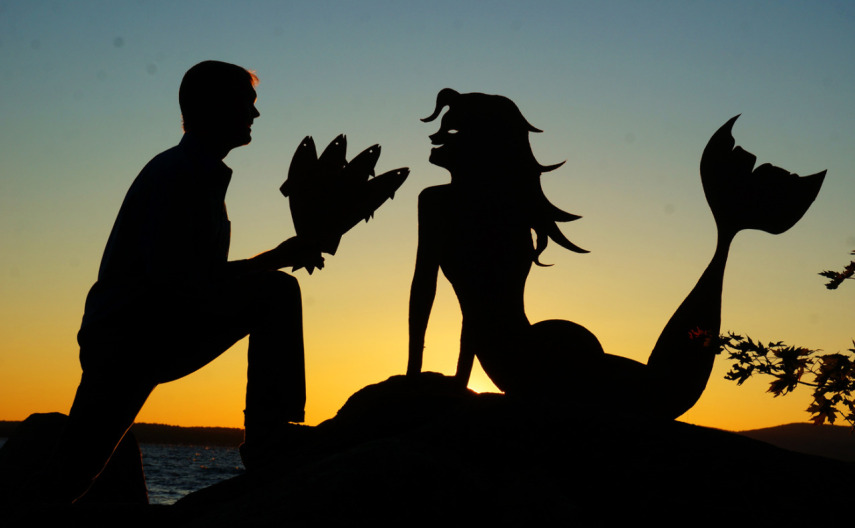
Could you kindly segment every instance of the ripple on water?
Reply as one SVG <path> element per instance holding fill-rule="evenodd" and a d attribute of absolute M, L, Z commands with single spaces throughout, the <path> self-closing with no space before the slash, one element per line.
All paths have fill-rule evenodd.
<path fill-rule="evenodd" d="M 241 474 L 243 468 L 237 448 L 152 444 L 140 444 L 149 496 L 151 504 L 172 504 L 187 494 Z"/>

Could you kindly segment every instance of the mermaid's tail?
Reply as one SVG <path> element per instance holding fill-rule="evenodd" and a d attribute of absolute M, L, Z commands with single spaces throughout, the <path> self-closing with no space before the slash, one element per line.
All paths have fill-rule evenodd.
<path fill-rule="evenodd" d="M 726 123 L 712 136 L 703 153 L 700 168 L 703 187 L 720 232 L 725 232 L 733 235 L 743 229 L 756 229 L 778 235 L 792 227 L 805 213 L 818 194 L 824 179 L 825 171 L 802 177 L 767 163 L 754 168 L 756 157 L 735 144 L 732 134 L 732 127 L 739 116 L 735 116 Z"/>

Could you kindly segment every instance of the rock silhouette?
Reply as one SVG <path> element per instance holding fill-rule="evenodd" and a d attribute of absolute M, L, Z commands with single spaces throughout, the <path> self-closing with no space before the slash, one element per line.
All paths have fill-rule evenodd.
<path fill-rule="evenodd" d="M 476 394 L 459 388 L 451 378 L 427 372 L 411 383 L 399 375 L 355 393 L 334 418 L 316 426 L 316 443 L 270 464 L 263 474 L 247 474 L 187 496 L 177 504 L 175 514 L 192 526 L 264 525 L 282 521 L 296 526 L 370 524 L 389 526 L 402 523 L 471 522 L 480 525 L 529 525 L 612 526 L 621 523 L 654 522 L 664 526 L 701 515 L 710 523 L 771 525 L 779 521 L 840 520 L 847 514 L 839 508 L 821 513 L 792 507 L 802 497 L 809 482 L 823 482 L 824 501 L 843 500 L 851 491 L 852 464 L 789 452 L 733 433 L 671 421 L 644 421 L 617 411 L 606 417 L 579 406 L 536 406 L 499 394 Z"/>
<path fill-rule="evenodd" d="M 67 421 L 67 416 L 60 413 L 36 413 L 21 422 L 0 450 L 0 496 L 6 496 L 30 485 L 32 479 L 37 479 L 44 473 L 48 455 L 52 452 Z M 100 477 L 81 501 L 85 504 L 104 504 L 113 503 L 136 504 L 148 504 L 148 497 L 139 447 L 134 434 L 130 431 L 120 443 Z M 27 497 L 27 500 L 39 501 L 39 497 Z"/>
<path fill-rule="evenodd" d="M 702 516 L 705 523 L 744 526 L 830 525 L 851 520 L 844 506 L 851 497 L 853 464 L 789 451 L 733 433 L 666 420 L 642 420 L 613 408 L 607 415 L 579 406 L 536 405 L 501 394 L 478 394 L 458 387 L 453 378 L 424 372 L 415 381 L 398 375 L 354 393 L 336 416 L 313 428 L 314 442 L 270 460 L 261 471 L 249 472 L 187 496 L 172 507 L 74 505 L 55 510 L 34 512 L 26 519 L 108 526 L 120 523 L 140 526 L 228 528 L 235 526 L 326 526 L 431 524 L 612 526 L 645 523 L 669 527 Z"/>

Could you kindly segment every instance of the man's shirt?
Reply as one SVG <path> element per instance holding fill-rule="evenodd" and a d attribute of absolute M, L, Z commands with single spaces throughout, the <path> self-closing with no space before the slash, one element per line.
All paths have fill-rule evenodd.
<path fill-rule="evenodd" d="M 107 243 L 96 282 L 87 296 L 82 328 L 92 325 L 104 317 L 145 301 L 169 302 L 169 295 L 176 292 L 191 295 L 195 292 L 202 292 L 225 272 L 230 240 L 230 226 L 224 200 L 232 172 L 221 160 L 209 154 L 191 134 L 185 134 L 179 145 L 156 156 L 144 167 L 131 186 L 124 200 Z"/>

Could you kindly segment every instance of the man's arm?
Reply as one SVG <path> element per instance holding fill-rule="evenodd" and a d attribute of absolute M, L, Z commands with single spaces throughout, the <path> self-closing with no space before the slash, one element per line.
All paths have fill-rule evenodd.
<path fill-rule="evenodd" d="M 245 260 L 231 261 L 226 264 L 226 270 L 228 274 L 242 274 L 275 270 L 290 267 L 296 270 L 302 267 L 311 267 L 322 269 L 324 265 L 324 259 L 320 251 L 312 244 L 296 236 L 285 241 L 275 248 Z"/>

